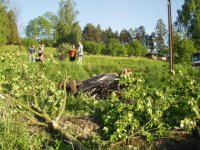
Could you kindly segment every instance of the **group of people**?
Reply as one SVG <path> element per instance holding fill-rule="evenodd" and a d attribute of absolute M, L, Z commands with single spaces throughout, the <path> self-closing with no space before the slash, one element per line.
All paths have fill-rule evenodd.
<path fill-rule="evenodd" d="M 44 44 L 40 44 L 42 45 L 39 45 L 37 49 L 38 53 L 38 55 L 37 59 L 35 59 L 35 55 L 36 49 L 35 45 L 30 45 L 32 46 L 28 48 L 28 62 L 30 63 L 31 61 L 35 62 L 36 61 L 44 62 L 45 59 L 44 54 Z M 72 62 L 75 61 L 77 53 L 78 55 L 78 64 L 82 64 L 83 52 L 83 45 L 79 42 L 78 52 L 75 46 L 73 45 L 71 49 L 68 52 L 70 61 Z M 60 60 L 64 60 L 65 59 L 65 55 L 61 54 L 60 55 Z"/>
<path fill-rule="evenodd" d="M 39 61 L 43 62 L 45 60 L 44 53 L 44 44 L 39 45 L 38 48 L 38 56 L 35 60 L 35 56 L 36 48 L 34 44 L 32 45 L 30 45 L 32 46 L 28 48 L 28 60 L 29 64 L 31 61 L 36 62 L 34 61 Z"/>
<path fill-rule="evenodd" d="M 77 52 L 78 54 L 78 64 L 82 64 L 83 52 L 83 46 L 79 41 L 78 53 L 75 46 L 73 45 L 71 49 L 69 50 L 68 55 L 69 53 L 69 58 L 71 62 L 75 61 Z"/>

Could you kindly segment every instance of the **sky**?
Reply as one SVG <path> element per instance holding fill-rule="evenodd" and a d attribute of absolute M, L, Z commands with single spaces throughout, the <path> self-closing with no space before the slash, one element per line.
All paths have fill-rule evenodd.
<path fill-rule="evenodd" d="M 99 24 L 103 30 L 108 29 L 106 28 L 111 27 L 113 31 L 117 31 L 119 32 L 123 29 L 130 29 L 130 28 L 134 29 L 140 26 L 145 26 L 146 32 L 150 34 L 155 30 L 156 23 L 161 18 L 167 26 L 168 24 L 168 13 L 167 8 L 168 0 L 74 0 L 76 4 L 75 9 L 79 10 L 79 14 L 76 19 L 80 24 L 83 30 L 87 23 L 91 23 L 95 26 Z M 36 17 L 41 16 L 46 12 L 52 12 L 57 13 L 59 6 L 59 0 L 11 0 L 12 7 L 16 7 L 18 11 L 18 22 L 20 30 L 22 36 L 23 35 L 23 31 L 27 25 L 29 21 L 36 18 Z M 180 9 L 184 2 L 184 0 L 171 0 L 172 5 L 171 10 L 172 8 L 172 17 L 173 23 L 176 19 L 177 15 L 177 10 Z"/>

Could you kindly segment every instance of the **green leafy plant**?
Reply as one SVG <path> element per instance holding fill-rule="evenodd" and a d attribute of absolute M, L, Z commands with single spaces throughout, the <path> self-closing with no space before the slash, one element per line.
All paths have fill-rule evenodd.
<path fill-rule="evenodd" d="M 60 53 L 67 54 L 68 52 L 72 47 L 70 44 L 66 43 L 62 43 L 58 46 L 57 51 Z"/>
<path fill-rule="evenodd" d="M 149 87 L 144 78 L 140 75 L 135 74 L 134 76 L 129 77 L 125 77 L 121 79 L 121 84 L 127 88 L 122 89 L 120 100 L 114 93 L 111 98 L 112 99 L 106 101 L 103 106 L 100 106 L 101 114 L 100 119 L 101 117 L 104 127 L 104 131 L 108 138 L 112 141 L 114 141 L 126 139 L 130 136 L 142 136 L 146 137 L 147 141 L 150 141 L 157 137 L 167 136 L 169 132 L 178 126 L 185 129 L 190 131 L 196 126 L 196 122 L 200 119 L 199 114 L 200 113 L 199 104 L 200 100 L 198 95 L 200 94 L 198 89 L 199 85 L 195 80 L 190 78 L 186 76 L 181 75 L 181 73 L 177 73 L 177 74 L 173 76 L 169 76 L 166 86 L 161 88 L 157 87 L 153 88 Z"/>

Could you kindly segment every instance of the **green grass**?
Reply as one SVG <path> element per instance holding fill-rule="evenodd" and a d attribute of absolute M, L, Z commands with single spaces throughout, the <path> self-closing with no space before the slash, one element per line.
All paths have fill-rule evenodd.
<path fill-rule="evenodd" d="M 36 63 L 36 65 L 33 65 L 37 71 L 42 70 L 40 69 L 46 68 L 46 72 L 47 76 L 54 76 L 60 72 L 63 78 L 66 73 L 69 75 L 73 78 L 77 80 L 80 80 L 85 79 L 96 74 L 104 73 L 108 73 L 112 72 L 119 73 L 125 68 L 129 68 L 132 69 L 133 73 L 135 72 L 139 72 L 148 75 L 150 79 L 153 79 L 159 76 L 163 76 L 163 75 L 168 73 L 169 71 L 169 66 L 168 62 L 166 62 L 155 60 L 150 59 L 142 57 L 116 57 L 96 55 L 85 55 L 83 59 L 83 65 L 78 65 L 77 62 L 78 57 L 75 62 L 71 63 L 68 57 L 67 57 L 65 62 L 60 62 L 58 59 L 58 53 L 56 49 L 57 48 L 45 47 L 44 52 L 46 56 L 47 60 L 43 63 Z M 193 68 L 187 66 L 175 65 L 175 71 L 181 70 L 184 74 L 188 74 L 192 76 L 199 76 L 200 74 L 198 69 L 191 69 Z M 0 54 L 4 51 L 11 51 L 15 52 L 19 50 L 18 46 L 4 46 L 0 48 Z M 27 48 L 26 48 L 22 46 L 22 50 L 21 51 L 24 62 L 27 62 Z M 7 63 L 2 63 L 0 64 L 1 70 L 6 67 Z M 55 61 L 57 61 L 57 63 L 52 63 L 52 57 L 54 57 Z"/>
<path fill-rule="evenodd" d="M 1 118 L 0 121 L 0 149 L 3 150 L 24 149 L 22 150 L 35 149 L 42 149 L 43 144 L 44 140 L 47 135 L 41 134 L 43 133 L 39 134 L 36 132 L 34 132 L 30 133 L 26 124 L 25 123 L 26 121 L 21 119 L 22 115 L 21 117 L 22 114 L 18 114 L 10 104 L 5 102 L 1 100 L 0 105 Z"/>

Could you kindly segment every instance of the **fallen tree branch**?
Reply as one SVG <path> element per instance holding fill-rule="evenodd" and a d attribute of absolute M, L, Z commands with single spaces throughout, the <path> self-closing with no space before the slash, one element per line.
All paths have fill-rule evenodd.
<path fill-rule="evenodd" d="M 62 137 L 68 141 L 71 142 L 75 150 L 83 150 L 87 149 L 84 145 L 71 135 L 65 131 L 64 130 L 61 126 L 54 121 L 52 121 L 52 124 L 51 124 L 54 130 L 55 131 L 56 131 L 61 134 Z"/>
<path fill-rule="evenodd" d="M 41 112 L 39 107 L 35 106 L 34 109 L 33 109 L 18 101 L 12 98 L 11 98 L 5 94 L 2 93 L 2 94 L 5 98 L 5 99 L 15 103 L 16 104 L 20 106 L 29 111 L 38 117 L 42 119 L 40 120 L 44 120 L 44 122 L 35 122 L 36 124 L 41 125 L 51 130 L 56 132 L 66 140 L 69 142 L 67 143 L 72 143 L 72 147 L 76 150 L 86 150 L 87 148 L 79 141 L 70 134 L 65 131 L 64 130 L 57 122 L 57 119 L 56 121 L 51 119 L 49 115 L 44 112 Z M 61 116 L 64 111 L 65 106 L 62 106 L 62 108 L 57 118 Z M 64 103 L 63 105 L 67 103 L 65 102 Z M 66 94 L 65 97 L 66 99 Z M 67 100 L 63 100 L 65 101 Z"/>
<path fill-rule="evenodd" d="M 66 104 L 67 97 L 66 88 L 67 87 L 65 86 L 64 87 L 64 94 L 65 92 L 64 99 L 63 104 L 62 104 L 60 112 L 59 112 L 57 117 L 56 119 L 57 123 L 60 119 L 60 118 L 64 112 Z M 67 78 L 64 82 L 64 85 L 67 83 Z"/>
<path fill-rule="evenodd" d="M 42 123 L 37 121 L 31 121 L 33 122 L 28 122 L 27 125 L 33 126 L 34 125 L 41 126 L 47 128 L 48 128 L 48 125 L 46 123 Z"/>

